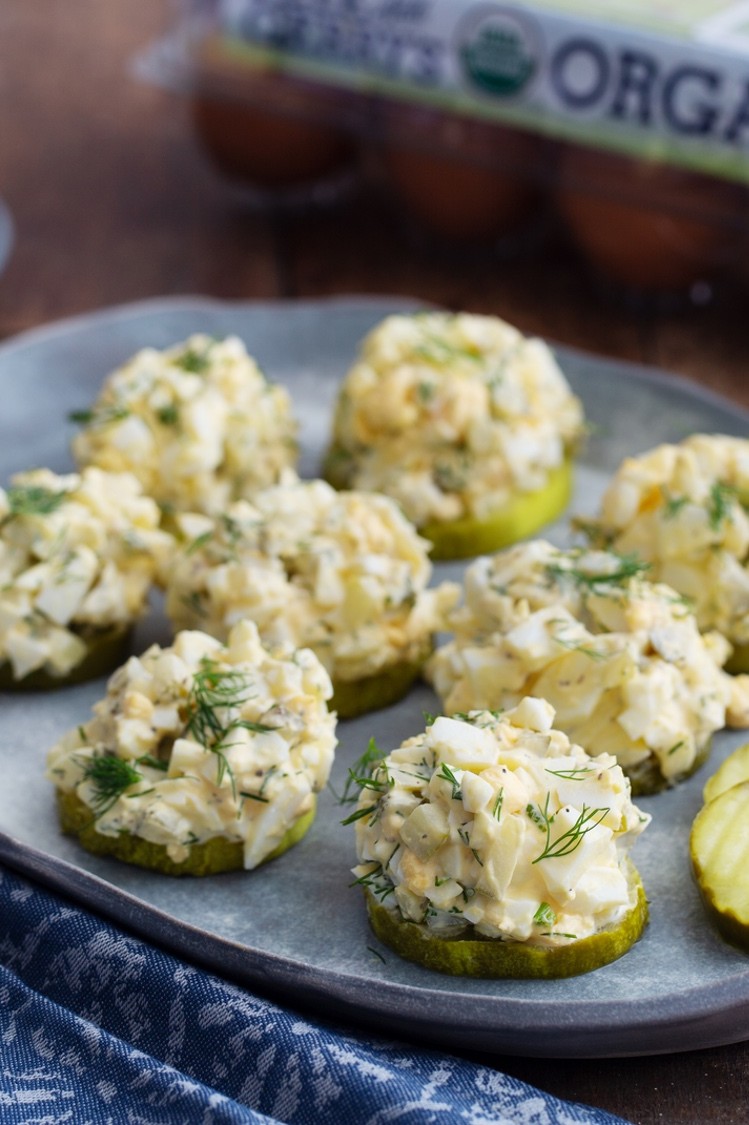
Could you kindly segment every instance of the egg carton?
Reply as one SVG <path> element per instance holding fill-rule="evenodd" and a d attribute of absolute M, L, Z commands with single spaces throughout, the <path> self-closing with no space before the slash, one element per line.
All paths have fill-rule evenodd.
<path fill-rule="evenodd" d="M 749 3 L 720 0 L 543 0 L 521 5 L 472 0 L 184 0 L 172 35 L 140 58 L 141 74 L 180 88 L 189 96 L 195 133 L 220 170 L 247 185 L 262 202 L 335 200 L 364 166 L 373 172 L 408 215 L 443 239 L 488 244 L 524 227 L 544 208 L 557 215 L 582 253 L 601 271 L 627 286 L 678 291 L 721 270 L 739 255 L 745 241 L 749 166 Z"/>

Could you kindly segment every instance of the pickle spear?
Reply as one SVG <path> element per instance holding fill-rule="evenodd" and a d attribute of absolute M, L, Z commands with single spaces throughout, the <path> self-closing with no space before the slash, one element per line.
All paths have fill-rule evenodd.
<path fill-rule="evenodd" d="M 749 781 L 744 781 L 727 789 L 703 806 L 693 822 L 690 838 L 690 855 L 695 876 L 706 910 L 720 932 L 730 942 L 749 951 Z"/>

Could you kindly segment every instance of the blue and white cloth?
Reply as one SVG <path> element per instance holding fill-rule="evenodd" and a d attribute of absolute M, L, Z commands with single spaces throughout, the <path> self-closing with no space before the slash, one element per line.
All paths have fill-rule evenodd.
<path fill-rule="evenodd" d="M 0 868 L 0 1121 L 6 1125 L 249 1125 L 282 1122 L 291 1125 L 561 1125 L 614 1125 L 622 1120 L 601 1111 L 557 1099 L 498 1071 L 441 1054 L 352 1032 L 301 1016 L 182 962 L 9 872 Z"/>

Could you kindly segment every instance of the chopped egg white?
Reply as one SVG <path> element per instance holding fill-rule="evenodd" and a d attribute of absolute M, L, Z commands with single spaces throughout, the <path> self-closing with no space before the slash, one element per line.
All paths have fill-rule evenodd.
<path fill-rule="evenodd" d="M 718 630 L 735 645 L 749 644 L 749 515 L 744 506 L 749 498 L 749 440 L 721 435 L 694 434 L 678 444 L 663 444 L 639 456 L 624 460 L 603 495 L 599 516 L 583 525 L 595 543 L 606 543 L 619 552 L 634 552 L 650 563 L 652 579 L 665 582 L 690 599 L 700 628 Z"/>
<path fill-rule="evenodd" d="M 392 500 L 375 494 L 336 491 L 323 481 L 301 481 L 288 473 L 283 483 L 257 493 L 252 503 L 239 501 L 213 519 L 190 516 L 178 521 L 189 542 L 173 561 L 167 588 L 166 608 L 175 628 L 198 628 L 223 639 L 234 623 L 247 617 L 256 622 L 264 641 L 311 647 L 337 682 L 354 681 L 376 674 L 400 662 L 421 660 L 460 594 L 457 585 L 448 583 L 427 590 L 431 569 L 426 545 Z"/>
<path fill-rule="evenodd" d="M 332 693 L 330 678 L 310 650 L 266 650 L 253 623 L 243 621 L 232 630 L 226 646 L 203 633 L 186 631 L 178 634 L 169 649 L 154 645 L 140 657 L 133 657 L 110 678 L 106 697 L 93 707 L 93 718 L 66 735 L 48 753 L 47 776 L 63 793 L 73 791 L 92 811 L 98 833 L 114 836 L 126 831 L 164 848 L 176 864 L 188 858 L 190 845 L 219 837 L 242 843 L 245 869 L 252 869 L 273 851 L 296 821 L 313 807 L 314 796 L 327 782 L 336 746 L 335 717 L 325 705 Z M 114 757 L 131 769 L 123 786 L 110 793 L 101 778 L 101 761 Z"/>
<path fill-rule="evenodd" d="M 654 764 L 662 779 L 670 784 L 691 771 L 707 751 L 712 734 L 731 721 L 746 719 L 749 703 L 748 689 L 721 670 L 729 645 L 716 634 L 701 636 L 689 607 L 671 587 L 646 581 L 647 566 L 627 557 L 595 549 L 562 551 L 543 540 L 535 540 L 473 563 L 465 573 L 465 604 L 451 615 L 454 638 L 435 653 L 427 669 L 448 713 L 515 706 L 524 695 L 540 696 L 554 705 L 558 727 L 592 754 L 611 753 L 633 778 Z"/>
<path fill-rule="evenodd" d="M 541 340 L 524 338 L 518 330 L 496 317 L 430 312 L 411 316 L 389 316 L 366 337 L 358 359 L 343 382 L 335 410 L 330 478 L 351 488 L 378 491 L 395 498 L 415 525 L 472 517 L 484 520 L 503 507 L 518 492 L 533 492 L 545 486 L 549 472 L 559 467 L 583 434 L 583 408 L 570 389 L 550 349 Z"/>
<path fill-rule="evenodd" d="M 173 548 L 172 537 L 159 529 L 160 511 L 153 500 L 143 495 L 139 481 L 129 473 L 108 473 L 91 467 L 78 474 L 58 475 L 45 468 L 15 475 L 8 489 L 0 489 L 0 663 L 10 662 L 14 679 L 19 680 L 40 668 L 55 676 L 66 676 L 85 658 L 88 641 L 107 630 L 129 627 L 144 611 L 150 586 Z"/>
<path fill-rule="evenodd" d="M 354 817 L 358 865 L 353 869 L 358 881 L 384 906 L 442 936 L 477 934 L 549 947 L 584 938 L 618 922 L 635 905 L 636 891 L 627 877 L 627 851 L 651 819 L 632 805 L 629 782 L 612 756 L 603 753 L 594 759 L 553 725 L 554 708 L 540 699 L 527 699 L 502 715 L 479 710 L 456 718 L 441 717 L 371 767 L 371 777 L 362 789 Z"/>
<path fill-rule="evenodd" d="M 167 511 L 219 512 L 230 502 L 277 481 L 283 469 L 296 463 L 296 427 L 287 390 L 268 381 L 239 338 L 232 336 L 222 340 L 198 334 L 168 349 L 145 348 L 108 376 L 96 404 L 83 418 L 83 428 L 73 441 L 73 454 L 80 465 L 94 464 L 111 471 L 130 471 L 138 477 L 146 491 Z"/>

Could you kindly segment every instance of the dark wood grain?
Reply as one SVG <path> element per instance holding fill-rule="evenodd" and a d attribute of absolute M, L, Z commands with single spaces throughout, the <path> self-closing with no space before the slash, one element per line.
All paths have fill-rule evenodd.
<path fill-rule="evenodd" d="M 625 300 L 589 274 L 550 219 L 538 215 L 537 231 L 518 245 L 476 253 L 439 248 L 402 218 L 374 185 L 355 192 L 337 208 L 294 215 L 257 210 L 242 190 L 222 179 L 196 144 L 183 98 L 135 80 L 129 70 L 133 53 L 167 28 L 172 10 L 167 0 L 7 0 L 0 5 L 0 191 L 14 214 L 17 244 L 0 284 L 0 337 L 65 315 L 154 295 L 193 293 L 240 299 L 364 293 L 401 294 L 449 306 L 501 314 L 527 331 L 594 352 L 664 366 L 749 406 L 749 382 L 746 378 L 747 282 L 739 272 L 716 289 L 713 301 L 704 307 L 660 308 Z M 637 1125 L 744 1125 L 749 1119 L 749 1046 L 742 1044 L 690 1054 L 604 1061 L 496 1059 L 486 1061 L 556 1094 L 612 1110 Z"/>

